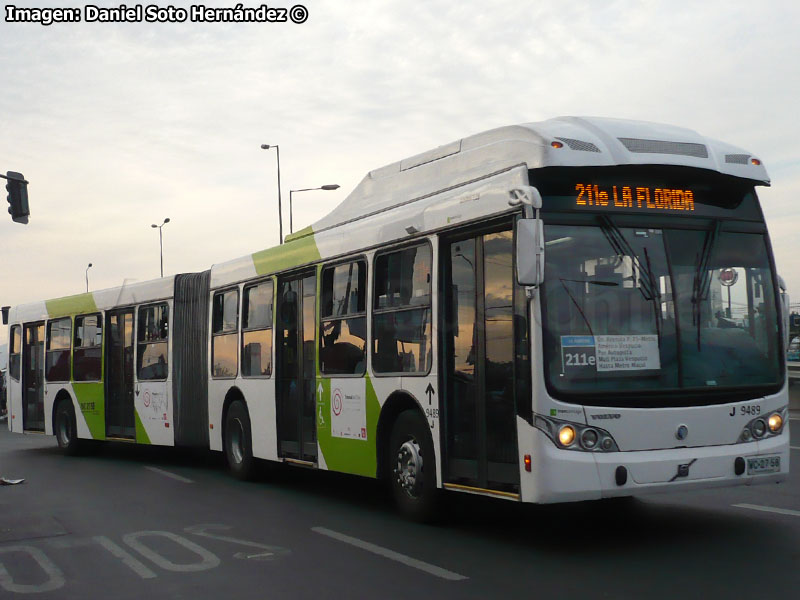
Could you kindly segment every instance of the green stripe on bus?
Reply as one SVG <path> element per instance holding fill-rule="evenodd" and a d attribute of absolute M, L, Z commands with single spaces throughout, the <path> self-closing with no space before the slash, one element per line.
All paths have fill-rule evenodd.
<path fill-rule="evenodd" d="M 96 304 L 92 293 L 86 293 L 77 295 L 50 300 L 45 301 L 48 314 L 50 318 L 54 318 L 85 313 L 97 312 Z"/>
<path fill-rule="evenodd" d="M 298 239 L 304 237 L 311 235 L 313 232 L 312 226 L 309 226 L 296 232 L 290 234 L 285 237 L 285 242 L 290 242 Z"/>
<path fill-rule="evenodd" d="M 141 421 L 137 411 L 135 409 L 135 420 L 136 442 L 140 444 L 145 444 L 150 445 L 151 443 L 150 439 Z"/>
<path fill-rule="evenodd" d="M 96 382 L 80 383 L 72 382 L 73 390 L 77 399 L 82 413 L 93 439 L 98 440 L 105 440 L 104 386 L 103 382 Z"/>
<path fill-rule="evenodd" d="M 264 275 L 317 261 L 321 258 L 313 234 L 287 243 L 254 253 L 252 257 L 255 269 L 258 275 Z"/>

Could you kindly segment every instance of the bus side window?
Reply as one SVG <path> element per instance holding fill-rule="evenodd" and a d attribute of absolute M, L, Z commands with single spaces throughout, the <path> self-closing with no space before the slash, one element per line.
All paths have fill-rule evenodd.
<path fill-rule="evenodd" d="M 212 346 L 211 350 L 212 370 L 212 376 L 219 378 L 231 378 L 236 377 L 238 369 L 238 305 L 239 293 L 238 288 L 215 293 L 213 298 L 212 315 Z"/>
<path fill-rule="evenodd" d="M 73 381 L 101 381 L 102 359 L 102 323 L 100 313 L 90 315 L 83 315 L 75 317 L 75 324 L 73 358 Z"/>
<path fill-rule="evenodd" d="M 70 350 L 71 330 L 72 322 L 70 317 L 61 319 L 52 320 L 47 323 L 47 334 L 45 368 L 45 377 L 47 381 L 70 381 Z"/>
<path fill-rule="evenodd" d="M 272 281 L 265 281 L 244 288 L 244 293 L 242 315 L 242 377 L 270 377 L 272 369 L 272 333 L 273 311 L 273 286 Z"/>
<path fill-rule="evenodd" d="M 12 379 L 19 381 L 20 377 L 21 352 L 21 328 L 19 325 L 11 326 L 11 330 L 9 344 L 9 365 L 8 372 Z"/>
<path fill-rule="evenodd" d="M 378 255 L 375 260 L 375 283 L 373 307 L 372 363 L 375 373 L 427 373 L 431 364 L 431 246 L 424 244 Z"/>
<path fill-rule="evenodd" d="M 165 303 L 139 308 L 138 323 L 138 338 L 137 371 L 139 380 L 165 380 L 168 376 L 168 344 L 169 322 L 169 306 Z"/>
<path fill-rule="evenodd" d="M 322 274 L 322 297 L 320 335 L 320 368 L 322 373 L 328 375 L 340 374 L 347 375 L 359 375 L 365 373 L 366 353 L 366 261 L 359 260 L 324 268 Z"/>

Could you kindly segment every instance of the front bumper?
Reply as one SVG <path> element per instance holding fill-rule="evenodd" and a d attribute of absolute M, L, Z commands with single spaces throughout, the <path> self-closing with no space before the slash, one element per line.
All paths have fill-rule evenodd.
<path fill-rule="evenodd" d="M 781 482 L 787 478 L 790 459 L 788 423 L 782 434 L 765 440 L 739 444 L 658 450 L 600 453 L 558 449 L 544 433 L 532 426 L 529 430 L 533 468 L 531 472 L 521 471 L 522 501 L 540 503 L 552 503 L 648 494 L 693 489 Z M 735 461 L 739 456 L 745 459 L 756 456 L 780 456 L 780 472 L 764 474 L 735 474 Z M 627 476 L 624 484 L 618 484 L 617 467 L 624 467 Z M 680 465 L 691 465 L 683 468 L 679 473 Z"/>

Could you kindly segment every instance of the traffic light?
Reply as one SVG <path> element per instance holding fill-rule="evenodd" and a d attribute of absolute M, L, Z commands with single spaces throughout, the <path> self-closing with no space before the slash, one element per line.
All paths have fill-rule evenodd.
<path fill-rule="evenodd" d="M 20 223 L 27 224 L 30 213 L 29 208 L 27 188 L 27 182 L 21 173 L 8 171 L 5 178 L 7 179 L 6 188 L 8 192 L 7 200 L 9 204 L 8 212 L 11 214 L 13 221 Z"/>

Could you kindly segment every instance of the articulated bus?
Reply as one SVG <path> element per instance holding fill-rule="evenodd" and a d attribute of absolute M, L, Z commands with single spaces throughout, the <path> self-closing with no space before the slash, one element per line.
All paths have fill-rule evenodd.
<path fill-rule="evenodd" d="M 277 246 L 194 273 L 14 307 L 9 313 L 9 428 L 15 432 L 52 434 L 67 453 L 89 440 L 200 447 L 224 452 L 233 474 L 248 479 L 257 459 L 388 480 L 400 510 L 419 520 L 431 516 L 443 490 L 535 503 L 574 501 L 716 486 L 781 482 L 789 471 L 788 400 L 781 299 L 769 237 L 755 189 L 770 182 L 762 162 L 749 152 L 681 128 L 626 120 L 566 117 L 487 131 L 371 171 L 336 210 Z"/>

